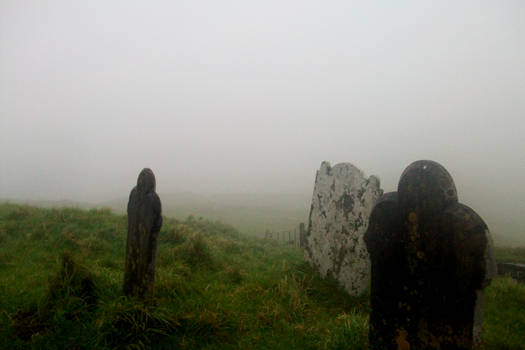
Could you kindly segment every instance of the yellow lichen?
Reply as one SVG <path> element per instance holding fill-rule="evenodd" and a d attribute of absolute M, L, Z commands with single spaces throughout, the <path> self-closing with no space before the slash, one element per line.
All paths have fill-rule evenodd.
<path fill-rule="evenodd" d="M 406 338 L 408 334 L 408 333 L 406 330 L 402 329 L 397 329 L 397 332 L 398 334 L 396 338 L 397 348 L 399 350 L 410 350 L 410 345 Z"/>

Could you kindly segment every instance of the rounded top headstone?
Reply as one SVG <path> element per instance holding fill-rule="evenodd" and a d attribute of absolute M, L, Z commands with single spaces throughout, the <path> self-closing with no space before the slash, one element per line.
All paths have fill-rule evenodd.
<path fill-rule="evenodd" d="M 440 213 L 449 205 L 458 202 L 457 191 L 453 180 L 451 176 L 443 166 L 436 162 L 428 160 L 420 160 L 414 162 L 407 167 L 402 174 L 398 186 L 398 198 L 401 210 L 406 215 L 413 215 L 430 217 Z"/>
<path fill-rule="evenodd" d="M 155 177 L 151 169 L 147 168 L 144 168 L 141 172 L 138 177 L 137 184 L 137 190 L 142 193 L 148 193 L 154 191 L 155 191 L 156 183 Z"/>

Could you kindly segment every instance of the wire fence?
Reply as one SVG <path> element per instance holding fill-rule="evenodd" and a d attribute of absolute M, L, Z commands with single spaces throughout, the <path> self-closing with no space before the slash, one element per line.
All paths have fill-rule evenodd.
<path fill-rule="evenodd" d="M 304 241 L 305 230 L 304 227 L 304 223 L 301 223 L 298 228 L 292 230 L 288 230 L 276 231 L 266 230 L 264 237 L 265 239 L 269 239 L 274 240 L 280 243 L 292 245 L 299 247 L 303 246 L 302 242 Z"/>

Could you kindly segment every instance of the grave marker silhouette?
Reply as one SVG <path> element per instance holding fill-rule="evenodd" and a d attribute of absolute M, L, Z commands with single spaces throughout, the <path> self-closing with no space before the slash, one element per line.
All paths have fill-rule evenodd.
<path fill-rule="evenodd" d="M 370 345 L 371 349 L 472 349 L 479 345 L 481 338 L 482 306 L 483 291 L 496 272 L 490 234 L 484 221 L 470 208 L 458 202 L 457 192 L 452 178 L 443 166 L 433 161 L 422 160 L 410 164 L 402 174 L 398 186 L 398 191 L 385 194 L 378 200 L 372 211 L 365 239 L 371 259 L 371 286 Z"/>
<path fill-rule="evenodd" d="M 162 225 L 161 206 L 161 202 L 155 190 L 155 177 L 153 173 L 150 169 L 146 168 L 141 171 L 137 181 L 137 185 L 133 189 L 130 194 L 127 210 L 128 216 L 128 230 L 124 282 L 123 290 L 125 295 L 143 298 L 151 293 L 153 285 L 155 273 L 155 266 L 157 246 L 157 238 Z"/>

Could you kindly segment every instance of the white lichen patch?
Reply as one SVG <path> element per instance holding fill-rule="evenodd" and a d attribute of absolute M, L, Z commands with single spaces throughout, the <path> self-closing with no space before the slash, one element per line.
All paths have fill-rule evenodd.
<path fill-rule="evenodd" d="M 323 276 L 335 278 L 351 295 L 360 295 L 367 289 L 370 273 L 370 260 L 363 237 L 368 225 L 369 216 L 373 206 L 382 193 L 378 177 L 372 176 L 367 179 L 361 170 L 349 163 L 339 163 L 332 168 L 328 162 L 323 162 L 317 173 L 312 200 L 308 230 L 305 239 L 305 258 L 315 266 Z"/>

